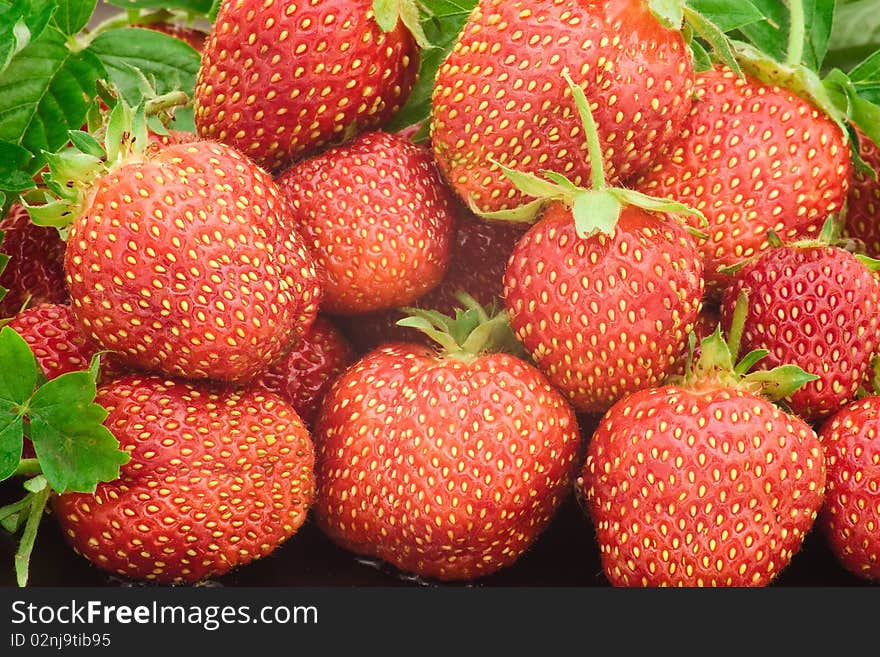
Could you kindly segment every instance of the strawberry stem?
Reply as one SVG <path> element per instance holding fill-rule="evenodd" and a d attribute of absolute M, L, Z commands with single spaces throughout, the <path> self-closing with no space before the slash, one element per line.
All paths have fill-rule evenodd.
<path fill-rule="evenodd" d="M 25 458 L 20 461 L 12 476 L 34 476 L 42 473 L 42 469 L 39 460 L 36 458 Z"/>
<path fill-rule="evenodd" d="M 788 49 L 786 63 L 790 66 L 799 66 L 803 57 L 804 43 L 806 34 L 804 9 L 802 0 L 789 0 L 790 18 Z"/>
<path fill-rule="evenodd" d="M 591 171 L 590 172 L 592 189 L 599 191 L 607 188 L 601 144 L 599 137 L 597 125 L 591 111 L 589 102 L 582 88 L 574 83 L 567 68 L 562 73 L 576 101 L 576 106 L 586 134 Z"/>
<path fill-rule="evenodd" d="M 19 546 L 14 558 L 17 581 L 19 587 L 26 587 L 29 574 L 29 563 L 35 542 L 39 526 L 47 503 L 52 492 L 52 488 L 47 485 L 41 490 L 33 494 L 29 507 L 28 517 Z"/>

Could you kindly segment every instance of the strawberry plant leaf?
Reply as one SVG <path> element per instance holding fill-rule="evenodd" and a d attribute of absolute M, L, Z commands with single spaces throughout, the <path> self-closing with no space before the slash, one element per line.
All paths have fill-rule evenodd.
<path fill-rule="evenodd" d="M 877 10 L 877 0 L 857 0 L 837 4 L 825 62 L 825 69 L 838 68 L 845 70 L 851 70 L 864 60 L 868 59 L 880 46 L 880 14 Z"/>
<path fill-rule="evenodd" d="M 430 117 L 431 99 L 437 71 L 453 45 L 473 9 L 477 4 L 477 0 L 422 0 L 422 25 L 426 38 L 434 47 L 421 50 L 419 74 L 415 85 L 403 106 L 390 121 L 386 129 L 393 132 L 409 126 L 421 123 Z"/>
<path fill-rule="evenodd" d="M 108 29 L 97 36 L 86 49 L 102 63 L 114 84 L 124 99 L 132 105 L 137 105 L 144 97 L 144 79 L 148 81 L 156 95 L 160 95 L 181 89 L 191 96 L 201 61 L 199 53 L 181 40 L 154 30 L 132 27 Z"/>
<path fill-rule="evenodd" d="M 213 4 L 212 0 L 106 0 L 106 3 L 126 9 L 158 9 L 177 10 L 202 15 L 207 15 L 211 9 Z"/>
<path fill-rule="evenodd" d="M 764 19 L 740 27 L 738 31 L 757 48 L 770 57 L 778 61 L 785 61 L 788 47 L 788 29 L 789 19 L 787 6 L 778 0 L 752 0 L 757 9 L 762 13 Z"/>
<path fill-rule="evenodd" d="M 21 459 L 23 447 L 23 421 L 21 416 L 12 416 L 11 413 L 7 413 L 4 404 L 0 401 L 0 481 L 7 479 L 14 474 Z"/>
<path fill-rule="evenodd" d="M 722 32 L 729 32 L 742 27 L 765 19 L 764 14 L 749 0 L 688 0 L 687 5 L 712 23 Z"/>
<path fill-rule="evenodd" d="M 54 490 L 58 492 L 93 492 L 100 481 L 110 481 L 118 478 L 120 466 L 129 460 L 128 454 L 118 449 L 119 443 L 109 430 L 102 424 L 108 412 L 95 402 L 96 385 L 94 373 L 90 371 L 66 373 L 47 382 L 35 392 L 28 406 L 29 434 L 44 474 Z"/>
<path fill-rule="evenodd" d="M 0 380 L 0 411 L 26 404 L 39 380 L 39 368 L 32 352 L 26 341 L 12 328 L 5 326 L 0 330 L 0 371 L 4 372 L 4 376 Z"/>
<path fill-rule="evenodd" d="M 16 144 L 0 140 L 0 191 L 17 192 L 33 188 L 35 184 L 32 176 L 24 169 L 33 156 L 29 151 Z"/>
<path fill-rule="evenodd" d="M 49 23 L 56 8 L 54 0 L 16 0 L 0 7 L 0 74 L 8 65 L 14 56 L 23 49 L 33 40 L 39 37 L 43 30 Z"/>
<path fill-rule="evenodd" d="M 85 119 L 91 97 L 95 92 L 95 81 L 104 77 L 105 72 L 99 60 L 87 51 L 72 52 L 68 47 L 65 35 L 51 25 L 15 57 L 0 77 L 0 140 L 19 146 L 35 154 L 45 151 L 54 152 L 67 143 L 70 129 L 80 129 Z M 41 165 L 40 157 L 36 155 L 26 169 L 34 174 Z"/>
<path fill-rule="evenodd" d="M 97 0 L 57 0 L 57 9 L 53 17 L 53 23 L 66 35 L 75 35 L 86 26 L 94 12 L 97 5 Z"/>

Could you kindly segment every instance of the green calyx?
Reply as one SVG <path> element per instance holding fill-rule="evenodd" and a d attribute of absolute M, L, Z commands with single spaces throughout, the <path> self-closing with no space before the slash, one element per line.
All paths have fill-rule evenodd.
<path fill-rule="evenodd" d="M 728 387 L 740 389 L 762 396 L 773 401 L 779 401 L 789 396 L 809 381 L 816 380 L 818 376 L 807 372 L 795 365 L 784 365 L 768 370 L 750 371 L 754 365 L 769 354 L 768 350 L 754 350 L 739 358 L 739 349 L 747 313 L 748 300 L 746 292 L 741 292 L 737 299 L 728 335 L 725 340 L 719 324 L 714 333 L 701 341 L 699 358 L 693 362 L 695 347 L 694 334 L 690 336 L 690 352 L 684 376 L 677 381 L 689 387 L 697 387 L 706 383 L 718 384 Z"/>
<path fill-rule="evenodd" d="M 58 153 L 44 152 L 49 171 L 43 175 L 42 195 L 32 194 L 22 201 L 35 224 L 58 228 L 63 237 L 67 228 L 82 212 L 91 184 L 96 178 L 121 165 L 141 158 L 148 143 L 148 120 L 186 102 L 188 98 L 184 92 L 173 92 L 164 96 L 153 98 L 133 108 L 121 100 L 116 101 L 105 122 L 96 132 L 104 135 L 101 142 L 92 133 L 79 130 L 70 130 L 70 147 Z"/>
<path fill-rule="evenodd" d="M 586 136 L 591 168 L 591 188 L 580 187 L 563 175 L 552 171 L 542 171 L 540 176 L 530 173 L 513 170 L 496 161 L 491 161 L 525 194 L 535 199 L 514 209 L 491 212 L 481 211 L 474 203 L 470 204 L 471 211 L 485 219 L 531 223 L 536 221 L 548 203 L 558 201 L 571 208 L 578 237 L 585 238 L 601 232 L 608 235 L 613 233 L 621 212 L 625 206 L 635 206 L 651 212 L 663 212 L 679 216 L 696 215 L 704 226 L 708 223 L 706 217 L 699 211 L 679 202 L 656 198 L 625 188 L 608 186 L 606 179 L 600 139 L 590 105 L 582 87 L 575 83 L 566 68 L 562 74 L 572 94 Z M 706 235 L 695 229 L 687 227 L 697 238 L 706 239 Z"/>
<path fill-rule="evenodd" d="M 99 357 L 94 358 L 88 370 L 67 373 L 47 381 L 27 343 L 11 327 L 0 328 L 0 368 L 4 373 L 0 386 L 0 481 L 13 477 L 25 477 L 23 498 L 0 508 L 0 525 L 9 533 L 23 532 L 15 558 L 15 565 L 19 585 L 25 586 L 28 574 L 27 566 L 39 523 L 48 500 L 53 492 L 94 492 L 98 483 L 118 479 L 121 466 L 129 460 L 129 454 L 119 449 L 119 442 L 103 424 L 108 411 L 94 402 L 99 368 Z M 23 458 L 24 438 L 31 440 L 37 458 Z"/>
<path fill-rule="evenodd" d="M 419 47 L 424 49 L 433 47 L 422 26 L 422 12 L 425 8 L 413 0 L 373 0 L 372 8 L 380 28 L 385 32 L 390 32 L 395 29 L 399 20 L 409 30 Z"/>
<path fill-rule="evenodd" d="M 467 293 L 461 292 L 456 295 L 462 304 L 462 308 L 457 309 L 454 317 L 443 314 L 437 311 L 408 307 L 402 309 L 408 316 L 398 321 L 397 325 L 417 329 L 428 336 L 442 348 L 442 357 L 471 362 L 481 355 L 489 353 L 510 353 L 522 358 L 526 357 L 524 349 L 515 336 L 504 309 L 486 308 Z"/>

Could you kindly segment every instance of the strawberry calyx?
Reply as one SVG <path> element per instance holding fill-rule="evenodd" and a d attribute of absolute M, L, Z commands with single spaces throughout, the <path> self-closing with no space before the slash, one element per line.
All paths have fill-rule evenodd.
<path fill-rule="evenodd" d="M 420 48 L 430 48 L 434 47 L 428 38 L 422 26 L 422 14 L 428 10 L 419 3 L 412 0 L 373 0 L 372 8 L 377 22 L 384 32 L 390 32 L 395 29 L 399 20 L 408 29 Z"/>
<path fill-rule="evenodd" d="M 752 370 L 753 366 L 770 353 L 764 349 L 755 349 L 739 358 L 739 352 L 748 306 L 748 295 L 743 291 L 737 297 L 730 328 L 726 337 L 722 333 L 720 322 L 716 327 L 715 331 L 700 342 L 700 354 L 695 362 L 693 358 L 697 339 L 692 332 L 689 337 L 690 347 L 684 375 L 670 378 L 670 383 L 679 383 L 691 388 L 722 387 L 742 390 L 778 402 L 787 397 L 810 381 L 819 378 L 796 365 L 786 364 L 767 370 Z"/>
<path fill-rule="evenodd" d="M 543 177 L 531 173 L 516 171 L 494 160 L 489 160 L 496 166 L 525 194 L 532 196 L 534 200 L 512 209 L 489 212 L 480 210 L 472 199 L 469 203 L 471 211 L 487 220 L 495 220 L 534 223 L 548 203 L 559 201 L 571 209 L 578 237 L 586 238 L 598 233 L 612 235 L 624 206 L 634 206 L 650 212 L 669 213 L 680 218 L 685 215 L 696 215 L 705 226 L 708 222 L 702 212 L 677 201 L 652 197 L 637 191 L 621 187 L 611 187 L 607 183 L 598 129 L 583 88 L 574 82 L 566 68 L 562 73 L 573 96 L 586 137 L 591 168 L 591 188 L 585 188 L 577 185 L 562 174 L 545 170 L 541 172 Z M 688 231 L 701 239 L 708 237 L 698 230 L 686 224 Z"/>
<path fill-rule="evenodd" d="M 505 308 L 484 307 L 472 296 L 464 292 L 459 292 L 456 296 L 463 306 L 456 309 L 455 316 L 446 315 L 438 311 L 409 307 L 401 309 L 407 316 L 397 322 L 399 326 L 417 329 L 429 337 L 441 347 L 440 357 L 455 359 L 464 362 L 472 362 L 480 356 L 489 353 L 510 353 L 525 359 L 525 351 L 513 333 Z"/>
<path fill-rule="evenodd" d="M 189 101 L 185 92 L 172 92 L 144 101 L 133 109 L 120 98 L 109 112 L 105 124 L 96 131 L 99 136 L 103 133 L 102 143 L 90 132 L 79 130 L 69 130 L 71 146 L 57 153 L 43 151 L 49 170 L 44 174 L 41 192 L 29 194 L 22 202 L 34 223 L 41 226 L 55 227 L 65 236 L 66 228 L 80 215 L 87 200 L 92 182 L 97 178 L 127 163 L 141 159 L 148 144 L 148 117 L 162 114 Z"/>
<path fill-rule="evenodd" d="M 0 388 L 0 481 L 15 477 L 24 477 L 25 495 L 17 501 L 0 508 L 0 526 L 9 533 L 22 532 L 14 562 L 19 586 L 25 586 L 28 578 L 28 563 L 39 523 L 48 500 L 54 492 L 94 492 L 99 482 L 117 480 L 122 465 L 129 461 L 129 454 L 119 449 L 119 442 L 103 424 L 108 412 L 95 402 L 100 362 L 99 355 L 93 359 L 88 370 L 72 372 L 47 380 L 27 342 L 12 328 L 5 326 L 0 331 L 0 368 L 4 373 Z M 32 444 L 35 457 L 25 457 L 25 437 Z"/>

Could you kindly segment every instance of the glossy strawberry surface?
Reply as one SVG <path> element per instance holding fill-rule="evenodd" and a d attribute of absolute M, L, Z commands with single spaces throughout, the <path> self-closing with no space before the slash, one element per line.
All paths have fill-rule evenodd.
<path fill-rule="evenodd" d="M 195 120 L 199 135 L 232 145 L 268 169 L 275 171 L 332 143 L 344 141 L 350 134 L 376 128 L 385 123 L 406 99 L 415 81 L 420 54 L 410 33 L 400 23 L 393 31 L 385 33 L 376 22 L 371 0 L 321 0 L 294 3 L 277 0 L 229 0 L 221 4 L 204 50 L 194 94 Z"/>
<path fill-rule="evenodd" d="M 66 493 L 54 498 L 54 512 L 70 545 L 100 568 L 129 579 L 171 583 L 193 583 L 219 575 L 267 555 L 298 531 L 305 521 L 314 493 L 313 448 L 307 431 L 293 408 L 273 393 L 261 390 L 233 390 L 201 383 L 176 382 L 155 376 L 126 376 L 99 388 L 96 400 L 110 412 L 104 422 L 131 457 L 116 481 L 99 484 L 95 493 Z"/>
<path fill-rule="evenodd" d="M 246 381 L 264 370 L 293 340 L 301 338 L 316 316 L 320 293 L 312 261 L 270 176 L 246 158 L 224 144 L 202 141 L 169 146 L 148 158 L 117 167 L 95 181 L 84 214 L 71 226 L 65 264 L 73 311 L 79 323 L 101 346 L 120 354 L 133 366 L 183 377 Z"/>

